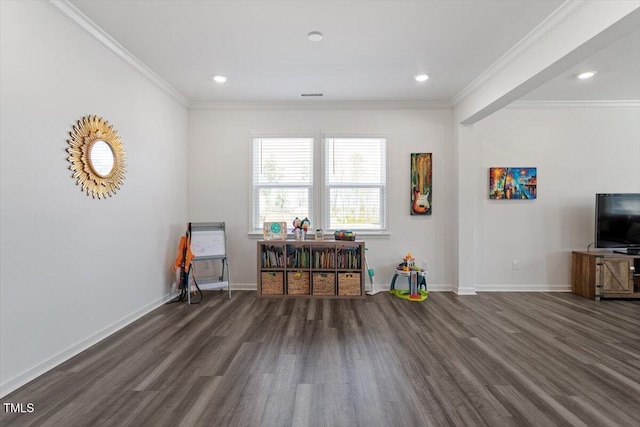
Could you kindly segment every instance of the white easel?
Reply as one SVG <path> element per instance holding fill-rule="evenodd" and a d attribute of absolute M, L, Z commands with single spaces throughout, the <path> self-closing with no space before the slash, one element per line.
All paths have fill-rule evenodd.
<path fill-rule="evenodd" d="M 226 243 L 225 222 L 205 222 L 201 223 L 189 223 L 188 229 L 191 243 L 190 249 L 194 256 L 193 261 L 221 260 L 222 264 L 222 271 L 219 280 L 224 282 L 224 277 L 225 269 L 227 272 L 227 284 L 228 298 L 231 299 L 230 280 L 230 274 L 226 250 Z M 188 291 L 188 303 L 191 304 L 190 293 Z"/>

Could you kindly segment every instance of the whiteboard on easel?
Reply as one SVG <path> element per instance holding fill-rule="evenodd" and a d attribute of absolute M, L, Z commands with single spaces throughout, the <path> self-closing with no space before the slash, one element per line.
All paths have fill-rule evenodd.
<path fill-rule="evenodd" d="M 204 230 L 202 231 L 193 231 L 191 235 L 191 250 L 195 257 L 208 257 L 225 256 L 226 254 L 225 241 L 225 230 Z"/>

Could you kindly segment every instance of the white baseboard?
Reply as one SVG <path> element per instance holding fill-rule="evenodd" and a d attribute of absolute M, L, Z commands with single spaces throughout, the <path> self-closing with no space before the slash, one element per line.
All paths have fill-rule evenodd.
<path fill-rule="evenodd" d="M 455 289 L 453 285 L 445 284 L 434 284 L 428 283 L 427 288 L 429 292 L 451 292 Z M 408 283 L 404 280 L 403 283 L 396 283 L 395 287 L 396 289 L 407 290 L 409 289 Z M 389 290 L 391 284 L 374 284 L 376 290 L 382 289 Z M 370 285 L 366 284 L 364 288 L 368 289 Z"/>
<path fill-rule="evenodd" d="M 457 294 L 458 295 L 476 295 L 476 292 L 477 288 L 475 287 L 454 287 L 453 292 Z"/>
<path fill-rule="evenodd" d="M 257 291 L 257 284 L 253 283 L 233 283 L 232 281 L 231 288 L 232 291 L 236 290 L 241 291 Z"/>
<path fill-rule="evenodd" d="M 456 288 L 456 286 L 451 284 L 428 284 L 428 290 L 431 292 L 453 292 L 459 295 L 476 295 L 477 292 L 571 292 L 570 286 L 556 285 L 541 285 L 485 284 L 474 287 L 466 287 Z M 256 291 L 258 286 L 254 283 L 231 283 L 231 290 L 244 291 Z M 218 283 L 212 283 L 198 284 L 202 290 L 209 289 L 226 289 L 227 282 L 220 282 Z M 374 284 L 375 291 L 385 290 L 389 289 L 389 283 Z M 396 284 L 396 289 L 409 289 L 406 283 Z M 370 285 L 367 281 L 365 284 L 365 290 L 370 290 Z"/>
<path fill-rule="evenodd" d="M 205 281 L 203 282 L 198 282 L 198 286 L 199 286 L 201 290 L 219 290 L 221 289 L 226 290 L 228 285 L 227 281 L 220 282 L 212 281 L 209 282 Z M 242 290 L 253 291 L 257 291 L 257 285 L 254 283 L 239 283 L 231 282 L 231 291 L 237 290 L 238 291 Z"/>
<path fill-rule="evenodd" d="M 429 284 L 428 283 L 427 288 L 431 293 L 431 291 L 436 292 L 451 292 L 455 291 L 455 287 L 453 285 L 447 284 Z"/>
<path fill-rule="evenodd" d="M 176 297 L 178 293 L 170 293 L 150 303 L 138 310 L 128 315 L 93 335 L 71 346 L 65 350 L 55 355 L 0 385 L 0 397 L 3 397 L 29 382 L 73 357 L 116 332 L 167 302 Z"/>
<path fill-rule="evenodd" d="M 567 285 L 549 285 L 545 284 L 537 285 L 492 284 L 483 284 L 476 287 L 476 292 L 571 292 L 571 287 Z"/>
<path fill-rule="evenodd" d="M 201 290 L 222 289 L 227 289 L 228 284 L 229 283 L 225 281 L 223 282 L 216 282 L 202 283 L 198 283 L 198 285 Z"/>
<path fill-rule="evenodd" d="M 232 283 L 231 288 L 232 291 L 236 290 L 241 291 L 256 291 L 258 286 L 254 283 Z M 454 291 L 454 285 L 438 284 L 434 284 L 436 285 L 428 284 L 428 291 L 439 292 L 449 292 Z M 383 284 L 374 284 L 375 291 L 388 291 L 390 286 L 388 282 Z M 365 291 L 371 289 L 370 285 L 367 281 L 365 284 Z M 404 287 L 395 285 L 397 289 L 408 289 L 407 285 Z M 213 287 L 211 288 L 205 288 L 208 289 L 219 289 L 219 287 Z M 224 283 L 223 288 L 226 289 L 226 282 L 221 282 Z M 219 286 L 215 282 L 210 285 Z M 206 289 L 201 285 L 200 285 L 201 289 Z"/>

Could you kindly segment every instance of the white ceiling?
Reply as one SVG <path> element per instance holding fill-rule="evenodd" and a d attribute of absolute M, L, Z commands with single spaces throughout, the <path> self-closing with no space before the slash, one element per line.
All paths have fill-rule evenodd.
<path fill-rule="evenodd" d="M 301 93 L 323 93 L 322 101 L 405 101 L 448 102 L 538 25 L 564 1 L 558 0 L 358 1 L 205 1 L 146 0 L 136 1 L 71 0 L 73 4 L 132 54 L 192 102 L 272 102 L 310 100 L 301 97 Z M 625 67 L 624 75 L 637 83 L 630 95 L 622 94 L 620 99 L 640 99 L 640 37 L 632 35 L 620 41 L 617 51 L 626 55 L 617 68 Z M 556 80 L 532 93 L 528 99 L 593 99 L 591 95 L 577 91 L 574 82 L 560 75 Z M 305 35 L 314 30 L 325 33 L 321 42 L 310 42 Z M 212 74 L 224 74 L 230 79 L 222 86 L 211 81 Z M 419 73 L 428 73 L 431 79 L 421 85 L 412 78 Z M 618 83 L 621 76 L 609 71 L 597 74 Z M 603 53 L 601 59 L 614 66 L 610 55 Z"/>
<path fill-rule="evenodd" d="M 586 59 L 564 71 L 559 75 L 522 98 L 527 101 L 550 100 L 576 100 L 580 101 L 593 100 L 640 100 L 640 25 L 637 29 L 595 53 Z M 591 80 L 580 80 L 576 78 L 577 74 L 589 70 L 596 70 L 597 74 Z"/>

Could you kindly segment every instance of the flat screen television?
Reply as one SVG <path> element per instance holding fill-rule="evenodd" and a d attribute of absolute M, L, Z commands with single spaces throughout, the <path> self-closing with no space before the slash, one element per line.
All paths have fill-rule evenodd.
<path fill-rule="evenodd" d="M 632 254 L 640 254 L 640 193 L 609 193 L 607 194 L 596 194 L 595 219 L 595 247 L 600 248 L 623 249 L 626 251 L 615 251 Z"/>

